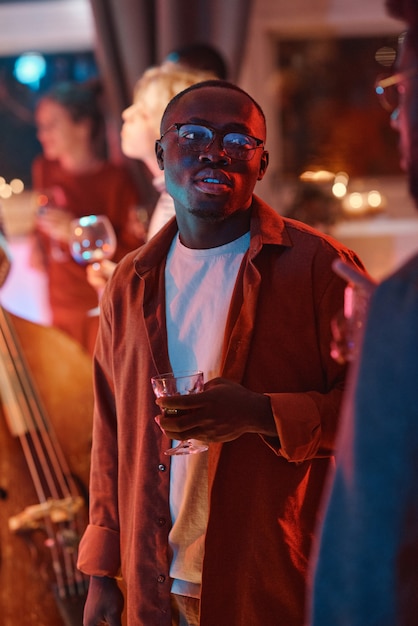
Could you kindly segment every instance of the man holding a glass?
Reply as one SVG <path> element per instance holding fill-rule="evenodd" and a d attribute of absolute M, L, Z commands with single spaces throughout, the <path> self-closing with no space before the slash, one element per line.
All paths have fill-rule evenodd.
<path fill-rule="evenodd" d="M 345 282 L 332 271 L 332 263 L 337 257 L 362 267 L 355 255 L 335 241 L 300 223 L 282 218 L 253 193 L 257 181 L 263 178 L 268 164 L 264 113 L 252 97 L 231 83 L 207 80 L 174 96 L 163 115 L 156 154 L 168 191 L 175 201 L 176 215 L 152 240 L 120 262 L 102 297 L 100 328 L 95 356 L 95 409 L 92 458 L 90 523 L 80 545 L 79 568 L 92 576 L 83 624 L 93 626 L 103 622 L 119 626 L 123 600 L 115 578 L 121 573 L 125 587 L 128 626 L 264 626 L 268 624 L 303 625 L 306 571 L 317 508 L 332 455 L 346 368 L 330 358 L 330 321 L 342 307 Z M 204 391 L 189 382 L 185 393 L 165 393 L 169 380 L 156 400 L 150 379 L 166 373 L 176 377 L 196 369 L 205 372 Z M 172 440 L 197 441 L 209 449 L 198 453 L 166 456 Z"/>

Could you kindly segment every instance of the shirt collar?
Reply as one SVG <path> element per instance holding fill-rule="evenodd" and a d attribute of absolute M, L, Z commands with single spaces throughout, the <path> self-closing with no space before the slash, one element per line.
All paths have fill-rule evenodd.
<path fill-rule="evenodd" d="M 279 245 L 287 247 L 293 246 L 287 230 L 285 219 L 281 216 L 262 200 L 254 195 L 253 198 L 251 222 L 250 223 L 250 232 L 251 238 L 249 252 L 253 259 L 261 250 L 264 245 Z M 174 216 L 151 240 L 141 247 L 134 260 L 135 271 L 140 275 L 145 273 L 163 261 L 167 254 L 173 239 L 178 231 L 176 220 Z"/>

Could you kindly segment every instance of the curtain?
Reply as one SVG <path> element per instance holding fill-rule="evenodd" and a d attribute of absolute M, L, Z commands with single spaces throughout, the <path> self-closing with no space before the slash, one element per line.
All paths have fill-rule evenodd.
<path fill-rule="evenodd" d="M 208 43 L 217 48 L 224 57 L 228 67 L 230 80 L 235 81 L 238 75 L 246 41 L 247 28 L 253 0 L 90 0 L 96 31 L 96 55 L 99 68 L 102 75 L 111 117 L 110 123 L 113 127 L 111 153 L 115 159 L 120 158 L 119 135 L 121 123 L 120 113 L 132 102 L 133 89 L 136 81 L 147 67 L 160 63 L 171 50 L 192 43 Z M 136 164 L 137 176 L 147 185 L 146 176 L 140 164 Z"/>

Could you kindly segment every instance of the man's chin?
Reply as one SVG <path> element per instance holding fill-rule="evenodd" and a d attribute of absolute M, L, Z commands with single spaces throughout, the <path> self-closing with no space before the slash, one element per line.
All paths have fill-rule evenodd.
<path fill-rule="evenodd" d="M 226 216 L 224 210 L 219 210 L 212 208 L 206 208 L 202 207 L 198 209 L 191 209 L 190 212 L 193 216 L 197 217 L 202 220 L 209 222 L 219 222 L 224 220 Z"/>

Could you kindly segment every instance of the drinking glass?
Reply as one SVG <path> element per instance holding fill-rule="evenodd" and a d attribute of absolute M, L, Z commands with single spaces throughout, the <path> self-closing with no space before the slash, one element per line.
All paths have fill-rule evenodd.
<path fill-rule="evenodd" d="M 70 249 L 73 257 L 79 264 L 92 264 L 96 262 L 100 262 L 105 259 L 110 259 L 114 254 L 116 250 L 116 236 L 112 225 L 109 219 L 104 215 L 88 215 L 71 221 L 70 230 Z"/>
<path fill-rule="evenodd" d="M 156 376 L 151 378 L 152 388 L 157 398 L 163 397 L 194 394 L 202 392 L 204 387 L 204 378 L 202 370 L 192 372 L 181 372 L 177 375 L 171 372 Z M 181 441 L 178 445 L 165 451 L 165 455 L 188 455 L 202 452 L 208 449 L 207 445 L 192 439 Z M 166 415 L 171 413 L 174 417 L 177 414 L 175 409 L 166 411 Z"/>
<path fill-rule="evenodd" d="M 117 242 L 116 235 L 110 220 L 104 215 L 88 215 L 71 221 L 69 244 L 72 256 L 78 263 L 83 265 L 99 263 L 104 260 L 112 258 L 116 250 Z M 97 315 L 100 309 L 96 308 L 90 311 L 88 315 Z M 100 290 L 98 296 L 99 302 L 101 295 Z"/>
<path fill-rule="evenodd" d="M 347 262 L 338 259 L 332 263 L 334 271 L 342 278 L 348 281 L 344 294 L 344 308 L 331 321 L 332 340 L 331 345 L 331 357 L 341 364 L 352 362 L 358 357 L 370 298 L 375 286 L 374 281 Z"/>

